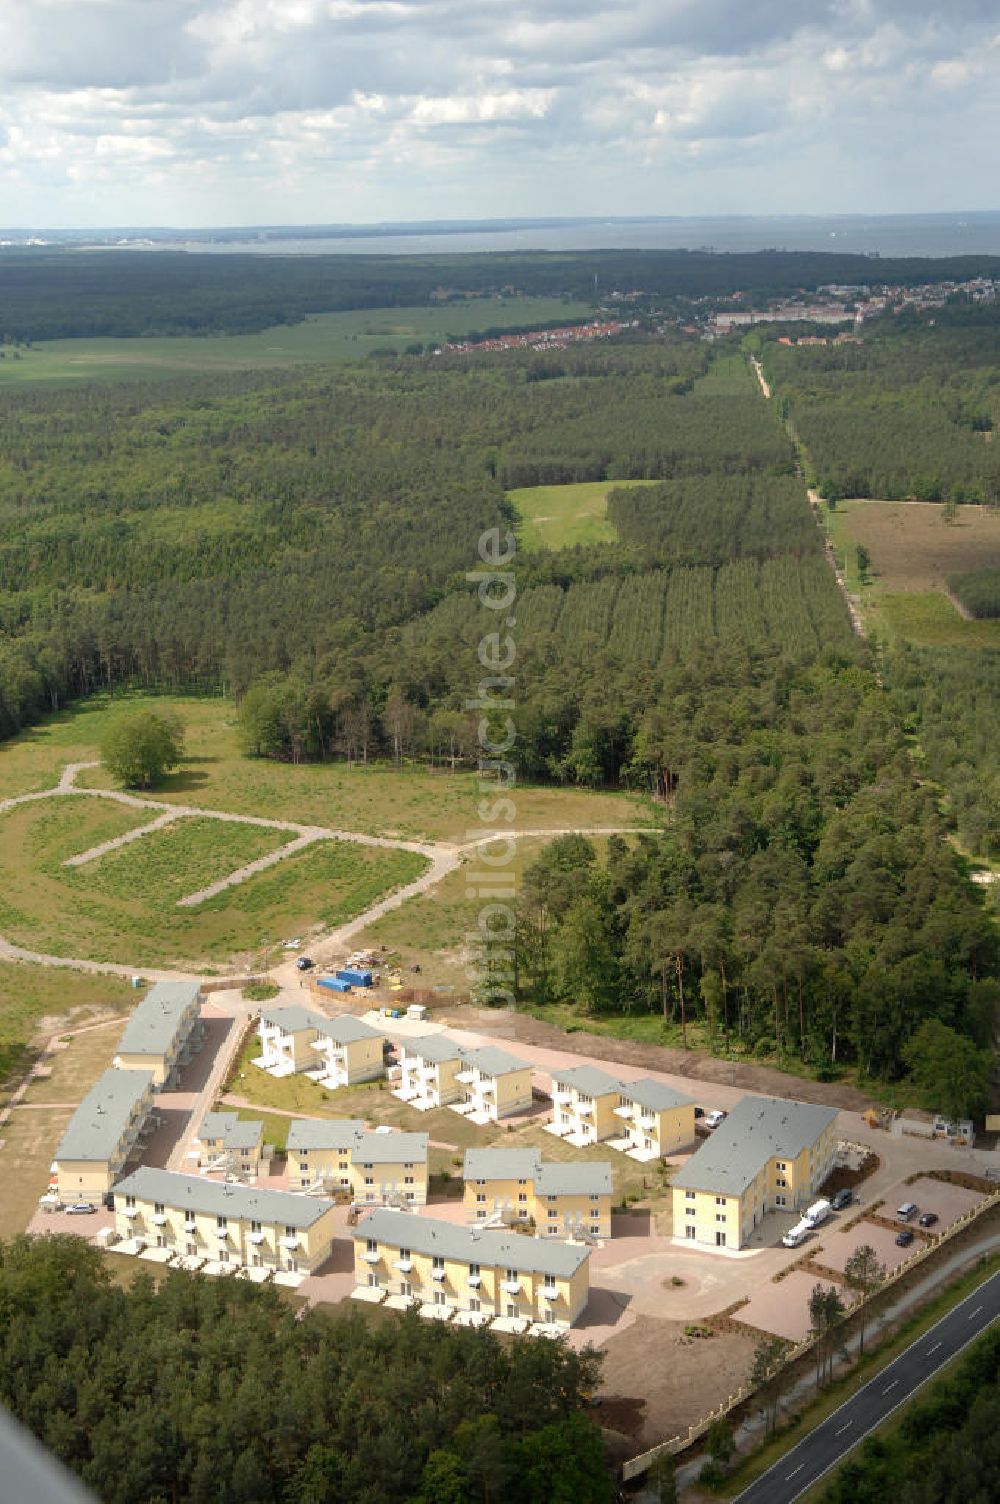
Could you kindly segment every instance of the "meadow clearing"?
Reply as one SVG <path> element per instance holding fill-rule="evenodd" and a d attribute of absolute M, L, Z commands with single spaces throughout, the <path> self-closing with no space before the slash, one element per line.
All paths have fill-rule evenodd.
<path fill-rule="evenodd" d="M 358 360 L 377 352 L 404 353 L 409 344 L 433 345 L 489 328 L 544 327 L 548 324 L 592 317 L 593 310 L 588 304 L 555 298 L 480 298 L 431 306 L 342 311 L 313 315 L 299 324 L 274 326 L 255 334 L 229 335 L 70 339 L 41 342 L 15 352 L 8 348 L 0 361 L 0 384 L 65 384 L 91 380 L 146 380 L 173 374 L 223 372 Z"/>
<path fill-rule="evenodd" d="M 519 534 L 520 549 L 527 552 L 617 541 L 616 531 L 607 518 L 607 499 L 611 491 L 655 484 L 646 480 L 618 480 L 539 486 L 512 490 L 507 494 L 522 519 Z"/>
<path fill-rule="evenodd" d="M 934 503 L 852 500 L 839 503 L 835 510 L 824 509 L 826 524 L 849 589 L 860 597 L 877 630 L 920 646 L 1000 647 L 1000 620 L 967 620 L 959 613 L 947 592 L 947 577 L 970 570 L 1000 566 L 1000 518 L 988 508 L 960 505 L 952 522 L 945 521 L 943 505 Z M 858 574 L 857 547 L 867 549 L 871 562 L 866 581 Z"/>

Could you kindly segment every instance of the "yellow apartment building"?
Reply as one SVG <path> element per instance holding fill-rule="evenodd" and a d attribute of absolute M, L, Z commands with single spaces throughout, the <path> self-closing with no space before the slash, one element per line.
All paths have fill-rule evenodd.
<path fill-rule="evenodd" d="M 417 1304 L 424 1315 L 471 1325 L 495 1322 L 501 1330 L 524 1330 L 530 1322 L 566 1331 L 584 1311 L 589 1295 L 589 1249 L 584 1245 L 485 1229 L 460 1227 L 448 1222 L 379 1208 L 364 1218 L 355 1230 L 355 1298 L 378 1301 L 400 1308 Z"/>
<path fill-rule="evenodd" d="M 692 1146 L 695 1142 L 695 1102 L 664 1084 L 650 1078 L 643 1078 L 637 1081 L 620 1083 L 620 1105 L 614 1109 L 615 1115 L 624 1122 L 626 1129 L 624 1140 L 613 1140 L 613 1145 L 640 1162 L 649 1162 Z"/>
<path fill-rule="evenodd" d="M 156 1086 L 169 1084 L 174 1073 L 201 1044 L 202 1032 L 200 1017 L 202 994 L 197 983 L 177 982 L 158 982 L 132 1012 L 121 1038 L 113 1063 L 119 1069 L 152 1070 Z"/>
<path fill-rule="evenodd" d="M 355 1084 L 376 1079 L 385 1074 L 384 1047 L 386 1036 L 352 1015 L 343 1015 L 325 1021 L 313 1041 L 314 1064 L 321 1073 L 316 1075 L 317 1081 L 336 1087 Z"/>
<path fill-rule="evenodd" d="M 671 1181 L 674 1236 L 706 1247 L 736 1249 L 745 1245 L 767 1212 L 802 1209 L 814 1198 L 833 1168 L 836 1150 L 836 1110 L 777 1098 L 745 1096 Z"/>
<path fill-rule="evenodd" d="M 288 1185 L 302 1189 L 323 1189 L 350 1190 L 353 1146 L 358 1136 L 367 1131 L 364 1119 L 337 1119 L 323 1120 L 295 1119 L 289 1126 L 286 1142 Z"/>
<path fill-rule="evenodd" d="M 361 1204 L 403 1204 L 422 1205 L 426 1203 L 428 1186 L 428 1135 L 422 1132 L 359 1132 L 352 1145 L 350 1177 L 354 1202 Z"/>
<path fill-rule="evenodd" d="M 461 1069 L 454 1078 L 464 1089 L 464 1100 L 451 1103 L 453 1110 L 480 1125 L 526 1110 L 532 1104 L 531 1066 L 514 1056 L 494 1046 L 465 1050 Z"/>
<path fill-rule="evenodd" d="M 315 1068 L 317 1059 L 313 1046 L 318 1034 L 328 1023 L 327 1018 L 313 1009 L 295 1004 L 267 1008 L 262 1011 L 258 1027 L 262 1053 L 253 1063 L 277 1077 L 281 1077 Z"/>
<path fill-rule="evenodd" d="M 50 1189 L 63 1201 L 98 1200 L 107 1194 L 135 1147 L 152 1109 L 154 1089 L 154 1071 L 107 1069 L 88 1092 L 71 1118 L 58 1145 L 50 1173 Z"/>
<path fill-rule="evenodd" d="M 612 1138 L 621 1135 L 621 1120 L 614 1115 L 621 1098 L 621 1083 L 607 1073 L 591 1066 L 581 1066 L 554 1071 L 552 1077 L 553 1118 L 546 1130 L 578 1147 Z"/>
<path fill-rule="evenodd" d="M 510 1225 L 532 1222 L 540 1236 L 606 1238 L 611 1236 L 612 1166 L 606 1163 L 576 1162 L 544 1162 L 538 1149 L 467 1149 L 464 1162 L 464 1206 L 469 1222 L 504 1223 Z"/>
<path fill-rule="evenodd" d="M 436 1033 L 401 1040 L 399 1050 L 400 1082 L 392 1094 L 420 1111 L 448 1105 L 464 1097 L 464 1088 L 457 1078 L 463 1068 L 464 1052 L 459 1043 L 444 1033 Z"/>
<path fill-rule="evenodd" d="M 262 1160 L 270 1157 L 270 1148 L 266 1155 L 263 1140 L 263 1123 L 258 1120 L 241 1119 L 236 1111 L 218 1111 L 205 1114 L 199 1129 L 197 1143 L 199 1169 L 211 1173 L 218 1172 L 255 1178 L 260 1172 Z"/>
<path fill-rule="evenodd" d="M 306 1273 L 315 1270 L 330 1255 L 334 1233 L 334 1204 L 331 1200 L 276 1190 L 246 1187 L 144 1166 L 117 1184 L 114 1193 L 116 1229 L 125 1245 L 165 1248 L 191 1262 L 203 1261 L 215 1264 Z"/>

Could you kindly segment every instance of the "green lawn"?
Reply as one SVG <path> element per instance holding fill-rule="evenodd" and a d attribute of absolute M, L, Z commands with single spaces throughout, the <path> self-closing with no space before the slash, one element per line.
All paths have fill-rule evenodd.
<path fill-rule="evenodd" d="M 427 866 L 424 858 L 411 852 L 373 849 L 346 842 L 322 841 L 194 908 L 177 908 L 177 900 L 282 843 L 283 835 L 263 828 L 205 819 L 181 820 L 80 868 L 64 868 L 62 859 L 107 838 L 110 833 L 143 822 L 144 813 L 85 798 L 55 798 L 22 805 L 0 817 L 0 935 L 26 948 L 64 956 L 109 960 L 140 966 L 243 963 L 265 933 L 272 939 L 332 926 L 357 914 L 385 893 L 414 879 Z"/>
<path fill-rule="evenodd" d="M 759 390 L 757 381 L 746 357 L 740 353 L 715 356 L 707 373 L 694 382 L 694 391 L 701 395 L 730 396 L 745 396 L 749 391 Z"/>
<path fill-rule="evenodd" d="M 507 494 L 521 516 L 520 547 L 528 552 L 615 541 L 616 533 L 606 516 L 608 496 L 612 490 L 656 484 L 645 480 L 618 480 L 532 487 L 513 490 Z"/>
<path fill-rule="evenodd" d="M 239 335 L 75 339 L 42 342 L 15 354 L 8 349 L 0 361 L 0 383 L 69 383 L 97 379 L 149 379 L 172 374 L 283 367 L 307 363 L 355 361 L 377 351 L 394 350 L 401 355 L 410 344 L 432 345 L 488 328 L 544 327 L 551 323 L 592 317 L 591 305 L 555 298 L 485 298 L 435 306 L 335 312 L 316 315 L 295 326 L 275 326 L 255 334 Z"/>
<path fill-rule="evenodd" d="M 124 1011 L 134 1005 L 135 995 L 124 978 L 69 972 L 18 962 L 0 961 L 0 1080 L 20 1063 L 26 1047 L 37 1036 L 41 1019 L 63 1019 L 73 1009 L 76 1023 L 111 1010 Z M 0 1104 L 4 1096 L 0 1089 Z"/>

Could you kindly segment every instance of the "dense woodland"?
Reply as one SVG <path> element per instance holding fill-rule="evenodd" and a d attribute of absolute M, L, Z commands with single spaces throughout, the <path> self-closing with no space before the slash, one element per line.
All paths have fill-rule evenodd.
<path fill-rule="evenodd" d="M 760 338 L 766 372 L 782 411 L 788 414 L 806 447 L 818 491 L 833 502 L 852 496 L 1000 504 L 1000 447 L 993 440 L 1000 417 L 1000 305 L 969 306 L 961 303 L 918 315 L 908 311 L 865 324 L 863 343 L 812 347 L 779 345 L 777 329 Z"/>
<path fill-rule="evenodd" d="M 701 251 L 612 251 L 431 256 L 353 255 L 280 256 L 231 253 L 224 255 L 114 250 L 96 254 L 69 249 L 0 249 L 0 336 L 15 342 L 70 337 L 250 332 L 327 311 L 427 304 L 433 297 L 492 295 L 512 288 L 526 294 L 591 299 L 596 293 L 635 289 L 667 297 L 716 297 L 738 292 L 777 295 L 830 283 L 867 283 L 874 263 L 865 256 L 783 251 L 719 254 Z M 1000 257 L 973 256 L 935 259 L 895 258 L 877 261 L 879 278 L 898 285 L 998 275 Z"/>
<path fill-rule="evenodd" d="M 143 1272 L 125 1289 L 115 1283 L 101 1254 L 76 1237 L 59 1236 L 0 1245 L 0 1401 L 107 1504 L 466 1504 L 608 1504 L 613 1497 L 600 1433 L 583 1410 L 597 1377 L 599 1359 L 556 1343 L 528 1340 L 504 1344 L 488 1333 L 421 1321 L 414 1315 L 373 1322 L 310 1310 L 301 1318 L 277 1290 L 172 1272 L 158 1286 Z"/>
<path fill-rule="evenodd" d="M 842 1466 L 822 1496 L 822 1504 L 883 1504 L 904 1499 L 910 1504 L 986 1504 L 1000 1497 L 1000 1333 L 993 1331 L 976 1342 L 950 1377 L 935 1383 L 930 1391 L 905 1411 L 899 1424 L 865 1442 L 859 1454 Z"/>

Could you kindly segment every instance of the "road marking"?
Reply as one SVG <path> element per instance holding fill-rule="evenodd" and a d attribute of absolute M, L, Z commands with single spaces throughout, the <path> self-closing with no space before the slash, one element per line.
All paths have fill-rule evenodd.
<path fill-rule="evenodd" d="M 882 1392 L 883 1394 L 887 1394 L 898 1384 L 899 1380 L 895 1378 Z"/>
<path fill-rule="evenodd" d="M 851 1427 L 854 1421 L 849 1421 L 835 1432 L 835 1437 L 838 1437 Z"/>
<path fill-rule="evenodd" d="M 804 1468 L 805 1464 L 801 1463 L 790 1473 L 786 1477 L 786 1481 L 787 1481 L 795 1477 L 797 1473 L 801 1471 Z"/>
<path fill-rule="evenodd" d="M 931 1355 L 939 1349 L 943 1344 L 939 1341 L 927 1351 L 927 1356 Z"/>
<path fill-rule="evenodd" d="M 983 1309 L 982 1305 L 979 1305 L 972 1311 L 967 1319 L 971 1320 Z"/>

